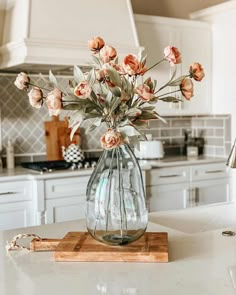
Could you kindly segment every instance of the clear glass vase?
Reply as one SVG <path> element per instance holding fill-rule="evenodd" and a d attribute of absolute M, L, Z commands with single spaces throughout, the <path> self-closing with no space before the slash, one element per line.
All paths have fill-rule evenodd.
<path fill-rule="evenodd" d="M 138 162 L 132 150 L 126 143 L 120 146 L 111 150 L 104 150 L 95 169 L 92 174 L 87 187 L 87 212 L 86 219 L 88 232 L 97 240 L 112 245 L 122 245 L 130 243 L 140 238 L 144 233 L 147 227 L 148 217 L 145 199 L 145 194 L 141 170 Z"/>

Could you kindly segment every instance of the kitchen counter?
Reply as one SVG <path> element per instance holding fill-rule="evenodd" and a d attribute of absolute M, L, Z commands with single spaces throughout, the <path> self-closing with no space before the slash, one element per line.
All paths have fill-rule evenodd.
<path fill-rule="evenodd" d="M 236 277 L 236 237 L 228 237 L 222 236 L 222 229 L 236 230 L 236 205 L 232 204 L 209 206 L 203 212 L 201 208 L 187 209 L 179 211 L 156 213 L 151 214 L 147 231 L 168 231 L 169 243 L 170 263 L 128 263 L 54 262 L 51 252 L 40 253 L 21 251 L 13 251 L 7 254 L 5 250 L 5 243 L 18 233 L 35 233 L 42 237 L 48 237 L 61 238 L 68 231 L 74 231 L 85 230 L 84 221 L 76 221 L 0 232 L 0 295 L 16 295 L 48 295 L 54 294 L 61 295 L 68 294 L 72 295 L 76 294 L 91 295 L 99 294 L 120 295 L 125 294 L 152 295 L 156 294 L 167 295 L 177 294 L 206 295 L 222 294 L 227 295 L 235 295 Z M 189 230 L 193 224 L 194 230 L 192 234 L 185 228 L 184 223 L 188 223 Z M 214 227 L 209 225 L 215 223 L 220 215 L 221 222 Z M 205 217 L 203 232 L 202 221 L 203 214 Z M 176 223 L 179 219 L 182 223 L 177 228 Z M 227 221 L 231 217 L 231 224 Z M 195 229 L 198 222 L 198 230 Z M 222 218 L 225 217 L 226 223 Z"/>
<path fill-rule="evenodd" d="M 39 171 L 23 168 L 21 166 L 17 166 L 13 169 L 3 169 L 0 173 L 0 182 L 6 180 L 6 176 L 10 180 L 40 179 L 48 179 L 58 177 L 69 177 L 78 176 L 91 175 L 93 168 L 82 169 L 78 170 L 79 169 L 73 170 L 69 169 L 63 170 L 59 170 L 51 172 L 40 173 Z M 161 168 L 174 166 L 191 165 L 199 164 L 218 163 L 226 162 L 226 159 L 222 158 L 208 157 L 199 157 L 195 159 L 189 159 L 186 157 L 181 156 L 177 157 L 167 157 L 163 159 L 157 160 L 140 160 L 140 166 L 143 171 L 152 169 L 153 168 Z"/>
<path fill-rule="evenodd" d="M 152 168 L 160 168 L 176 166 L 194 165 L 201 164 L 220 163 L 224 162 L 225 164 L 227 160 L 228 159 L 222 158 L 213 157 L 205 156 L 199 156 L 195 158 L 188 158 L 185 156 L 175 156 L 171 157 L 167 157 L 162 159 L 154 160 L 140 160 L 140 164 L 143 165 L 148 164 L 152 166 Z"/>

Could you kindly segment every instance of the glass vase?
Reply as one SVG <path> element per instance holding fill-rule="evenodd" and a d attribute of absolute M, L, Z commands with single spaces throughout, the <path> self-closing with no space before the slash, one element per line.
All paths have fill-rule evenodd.
<path fill-rule="evenodd" d="M 139 163 L 129 145 L 125 144 L 110 150 L 104 150 L 95 169 L 92 174 L 87 187 L 87 213 L 86 218 L 87 228 L 92 237 L 101 242 L 112 245 L 122 245 L 130 243 L 140 238 L 144 233 L 147 227 L 148 217 L 145 199 L 145 194 L 142 175 Z"/>

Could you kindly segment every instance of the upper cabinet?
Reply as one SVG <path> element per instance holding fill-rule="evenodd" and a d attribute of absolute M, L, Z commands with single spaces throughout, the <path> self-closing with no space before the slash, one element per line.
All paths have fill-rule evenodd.
<path fill-rule="evenodd" d="M 193 62 L 198 62 L 202 64 L 204 68 L 206 76 L 201 82 L 194 82 L 194 96 L 191 101 L 187 101 L 182 97 L 183 102 L 179 103 L 166 103 L 161 101 L 157 103 L 157 112 L 163 115 L 184 115 L 207 114 L 211 113 L 211 78 L 212 80 L 211 65 L 212 61 L 211 54 L 212 48 L 211 25 L 203 22 L 170 18 L 142 15 L 135 15 L 135 19 L 140 45 L 145 47 L 148 58 L 147 59 L 147 65 L 148 67 L 152 65 L 163 58 L 163 51 L 166 46 L 172 45 L 178 48 L 182 55 L 182 64 L 177 65 L 177 76 L 181 75 L 188 74 L 190 64 Z M 163 62 L 149 72 L 152 77 L 157 80 L 157 85 L 163 85 L 169 80 L 173 71 L 168 62 Z M 165 92 L 174 91 L 173 87 L 165 90 Z M 176 96 L 180 97 L 179 92 Z"/>

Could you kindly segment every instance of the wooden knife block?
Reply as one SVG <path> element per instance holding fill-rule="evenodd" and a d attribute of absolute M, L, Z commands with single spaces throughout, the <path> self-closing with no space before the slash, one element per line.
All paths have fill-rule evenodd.
<path fill-rule="evenodd" d="M 45 135 L 46 149 L 46 159 L 49 160 L 62 160 L 64 159 L 62 153 L 62 146 L 68 147 L 71 142 L 70 138 L 71 128 L 68 127 L 68 119 L 66 118 L 62 121 L 61 122 L 57 116 L 53 116 L 52 121 L 48 121 L 44 122 Z M 81 145 L 81 138 L 79 130 L 77 130 L 77 131 L 73 137 L 72 141 L 79 145 Z"/>

